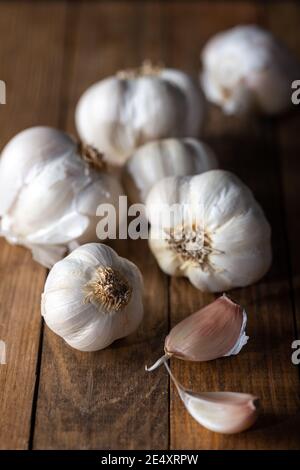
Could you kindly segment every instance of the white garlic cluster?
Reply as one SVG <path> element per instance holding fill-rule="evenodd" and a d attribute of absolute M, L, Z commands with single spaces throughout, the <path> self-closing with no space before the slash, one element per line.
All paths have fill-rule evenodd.
<path fill-rule="evenodd" d="M 48 276 L 42 297 L 42 314 L 47 325 L 70 345 L 76 349 L 83 351 L 95 351 L 105 348 L 117 339 L 124 337 L 134 332 L 142 320 L 143 314 L 142 291 L 143 293 L 142 278 L 140 272 L 134 264 L 126 259 L 118 256 L 116 252 L 109 247 L 99 243 L 91 243 L 79 247 L 65 258 L 54 265 Z"/>
<path fill-rule="evenodd" d="M 47 127 L 35 127 L 26 130 L 14 137 L 3 150 L 0 162 L 0 232 L 10 243 L 23 245 L 31 249 L 34 258 L 44 266 L 50 267 L 69 250 L 83 243 L 97 240 L 96 233 L 97 218 L 96 211 L 98 205 L 105 202 L 113 204 L 118 208 L 118 198 L 123 192 L 119 182 L 111 176 L 91 168 L 82 158 L 79 152 L 78 145 L 73 139 L 63 132 Z M 93 159 L 93 149 L 87 149 L 86 158 Z"/>
<path fill-rule="evenodd" d="M 203 291 L 220 292 L 236 287 L 246 286 L 260 279 L 268 271 L 271 261 L 270 227 L 261 208 L 254 198 L 252 192 L 232 173 L 221 170 L 212 170 L 202 174 L 190 177 L 169 177 L 160 181 L 151 189 L 146 202 L 148 218 L 151 224 L 150 247 L 162 270 L 170 275 L 187 277 L 194 286 Z"/>
<path fill-rule="evenodd" d="M 214 153 L 208 145 L 193 138 L 188 138 L 180 139 L 170 138 L 157 141 L 150 142 L 137 149 L 127 162 L 125 167 L 124 178 L 125 187 L 132 201 L 145 201 L 148 193 L 152 186 L 158 181 L 167 176 L 183 176 L 203 173 L 204 172 L 219 167 Z"/>
<path fill-rule="evenodd" d="M 226 114 L 246 113 L 253 110 L 272 115 L 283 112 L 291 106 L 291 83 L 300 76 L 300 64 L 287 48 L 270 33 L 257 26 L 250 25 L 236 27 L 218 34 L 208 41 L 201 55 L 203 66 L 201 80 L 204 91 L 208 100 L 220 106 Z"/>
<path fill-rule="evenodd" d="M 193 137 L 198 135 L 203 121 L 204 109 L 204 100 L 200 89 L 186 73 L 174 69 L 154 68 L 147 64 L 137 70 L 127 71 L 105 79 L 91 86 L 81 97 L 76 108 L 76 124 L 78 133 L 83 141 L 94 146 L 106 155 L 107 160 L 114 165 L 122 165 L 138 146 L 150 141 L 170 137 Z"/>

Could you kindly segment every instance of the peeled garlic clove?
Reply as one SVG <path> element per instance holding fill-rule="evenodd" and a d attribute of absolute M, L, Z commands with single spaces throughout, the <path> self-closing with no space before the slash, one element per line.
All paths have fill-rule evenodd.
<path fill-rule="evenodd" d="M 186 276 L 194 286 L 203 291 L 214 292 L 224 292 L 232 288 L 249 285 L 261 278 L 270 267 L 272 255 L 270 238 L 271 229 L 262 209 L 247 186 L 235 174 L 222 170 L 210 170 L 199 175 L 180 177 L 171 176 L 158 181 L 152 188 L 147 196 L 146 205 L 147 216 L 151 225 L 149 246 L 162 270 L 169 275 Z"/>
<path fill-rule="evenodd" d="M 118 181 L 110 175 L 97 170 L 102 161 L 97 152 L 89 147 L 82 148 L 68 135 L 58 130 L 46 127 L 34 127 L 21 132 L 8 143 L 2 153 L 0 163 L 0 232 L 9 242 L 30 248 L 35 259 L 46 267 L 50 267 L 64 255 L 67 251 L 80 244 L 97 240 L 96 228 L 99 220 L 96 216 L 97 207 L 102 203 L 110 203 L 118 208 L 118 198 L 124 192 Z"/>
<path fill-rule="evenodd" d="M 77 130 L 82 140 L 94 146 L 104 153 L 111 164 L 119 166 L 124 163 L 137 147 L 151 141 L 169 137 L 197 136 L 202 125 L 204 112 L 204 99 L 200 89 L 186 73 L 177 70 L 154 67 L 147 63 L 135 70 L 125 71 L 100 81 L 89 88 L 82 96 L 77 105 L 75 118 Z"/>
<path fill-rule="evenodd" d="M 130 197 L 133 202 L 142 201 L 144 202 L 151 187 L 158 181 L 167 176 L 181 176 L 199 174 L 218 167 L 217 160 L 213 152 L 208 145 L 193 138 L 177 139 L 165 139 L 147 143 L 136 150 L 127 162 L 123 177 L 125 188 Z"/>
<path fill-rule="evenodd" d="M 116 252 L 106 245 L 94 243 L 90 243 L 77 248 L 68 256 L 54 265 L 47 278 L 42 297 L 42 314 L 48 327 L 61 337 L 73 348 L 83 351 L 95 351 L 105 348 L 117 339 L 124 337 L 134 332 L 142 320 L 143 314 L 142 292 L 143 290 L 141 273 L 137 267 L 127 259 L 118 256 Z"/>
<path fill-rule="evenodd" d="M 197 312 L 189 316 L 177 324 L 170 332 L 165 340 L 165 353 L 170 356 L 174 356 L 184 360 L 197 361 L 207 361 L 226 356 L 237 354 L 247 342 L 248 338 L 245 333 L 246 323 L 247 319 L 245 311 L 237 304 L 224 295 Z"/>
<path fill-rule="evenodd" d="M 236 27 L 218 34 L 209 40 L 202 53 L 203 72 L 201 78 L 203 88 L 208 100 L 222 107 L 223 111 L 228 114 L 240 114 L 255 110 L 268 114 L 278 114 L 291 107 L 291 84 L 300 74 L 300 63 L 291 53 L 286 46 L 276 39 L 271 33 L 253 25 L 245 25 Z"/>

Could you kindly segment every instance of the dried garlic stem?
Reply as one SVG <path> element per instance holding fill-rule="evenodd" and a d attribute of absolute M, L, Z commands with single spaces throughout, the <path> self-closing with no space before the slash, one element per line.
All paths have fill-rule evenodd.
<path fill-rule="evenodd" d="M 166 364 L 166 361 L 168 361 L 172 355 L 167 353 L 160 358 L 151 366 L 150 367 L 146 366 L 145 365 L 145 370 L 149 372 L 151 372 L 158 368 L 159 367 L 163 364 Z"/>
<path fill-rule="evenodd" d="M 93 301 L 105 307 L 110 314 L 123 309 L 128 305 L 131 298 L 132 292 L 132 288 L 127 280 L 117 269 L 110 267 L 102 267 L 97 269 L 92 280 L 86 284 L 84 289 L 86 294 L 85 302 L 89 302 Z"/>
<path fill-rule="evenodd" d="M 192 263 L 196 266 L 200 266 L 204 271 L 208 271 L 212 267 L 210 261 L 210 256 L 214 254 L 222 254 L 221 250 L 216 250 L 212 245 L 212 239 L 210 234 L 202 228 L 197 228 L 197 224 L 193 224 L 192 227 L 182 226 L 173 228 L 168 232 L 166 232 L 167 236 L 167 242 L 171 249 L 185 262 L 181 267 L 181 269 L 185 269 L 187 263 Z"/>
<path fill-rule="evenodd" d="M 102 171 L 106 169 L 106 163 L 104 160 L 104 154 L 100 153 L 96 148 L 90 145 L 84 143 L 80 141 L 78 144 L 78 152 L 84 161 L 90 165 L 92 167 Z"/>
<path fill-rule="evenodd" d="M 155 76 L 159 75 L 163 67 L 163 65 L 161 64 L 155 65 L 149 60 L 145 60 L 140 67 L 129 69 L 122 70 L 118 72 L 117 72 L 116 76 L 120 79 L 132 79 L 145 76 Z"/>

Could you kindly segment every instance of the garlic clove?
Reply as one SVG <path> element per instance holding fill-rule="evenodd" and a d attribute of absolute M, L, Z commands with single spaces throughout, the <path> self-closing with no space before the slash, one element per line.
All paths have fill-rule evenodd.
<path fill-rule="evenodd" d="M 257 407 L 258 403 L 258 398 L 250 394 L 227 392 L 210 392 L 198 394 L 181 390 L 180 396 L 186 408 L 191 415 L 199 424 L 212 431 L 225 434 L 232 434 L 241 432 L 252 426 L 256 420 L 258 415 Z"/>
<path fill-rule="evenodd" d="M 147 371 L 153 371 L 168 360 L 171 356 L 184 360 L 201 362 L 238 354 L 249 339 L 245 332 L 247 317 L 245 310 L 240 306 L 224 295 L 197 312 L 189 316 L 174 326 L 168 335 L 165 340 L 165 355 L 160 358 L 150 367 L 145 366 Z"/>
<path fill-rule="evenodd" d="M 165 341 L 165 352 L 170 356 L 174 356 L 184 360 L 197 361 L 206 361 L 238 353 L 247 342 L 248 338 L 245 333 L 247 318 L 245 311 L 240 306 L 224 295 L 202 309 L 186 318 L 175 326 L 170 332 Z"/>
<path fill-rule="evenodd" d="M 200 424 L 211 431 L 226 434 L 232 434 L 241 432 L 252 426 L 258 417 L 258 398 L 251 394 L 228 392 L 213 392 L 195 393 L 184 388 L 175 378 L 166 362 L 163 362 L 166 368 L 177 389 L 179 395 L 184 405 L 191 416 Z"/>
<path fill-rule="evenodd" d="M 0 188 L 5 190 L 1 191 L 0 206 L 0 216 L 5 215 L 15 202 L 22 187 L 39 172 L 45 161 L 50 162 L 57 155 L 69 155 L 76 151 L 76 144 L 70 136 L 49 127 L 39 126 L 24 130 L 11 139 L 9 143 L 2 149 L 0 164 Z"/>

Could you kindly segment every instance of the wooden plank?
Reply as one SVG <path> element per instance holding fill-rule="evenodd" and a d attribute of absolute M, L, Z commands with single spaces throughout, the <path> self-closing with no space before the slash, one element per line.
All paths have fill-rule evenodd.
<path fill-rule="evenodd" d="M 218 435 L 202 428 L 188 415 L 180 402 L 173 385 L 171 389 L 171 449 L 242 449 L 299 448 L 299 436 L 295 430 L 300 419 L 293 417 L 299 407 L 299 382 L 297 372 L 291 362 L 291 343 L 294 336 L 293 316 L 288 279 L 287 248 L 283 229 L 280 209 L 282 202 L 279 185 L 279 170 L 274 157 L 276 153 L 273 126 L 267 121 L 255 119 L 243 120 L 225 117 L 218 109 L 214 108 L 210 112 L 205 135 L 218 154 L 223 168 L 235 171 L 254 191 L 257 199 L 262 203 L 273 228 L 273 239 L 274 261 L 271 271 L 261 282 L 247 288 L 232 290 L 231 295 L 247 309 L 249 315 L 248 332 L 252 340 L 239 356 L 202 364 L 194 364 L 174 360 L 171 365 L 175 376 L 186 386 L 196 391 L 215 390 L 226 390 L 250 392 L 259 395 L 262 403 L 262 416 L 255 428 L 248 432 L 233 436 Z M 167 19 L 165 35 L 168 39 L 168 64 L 189 70 L 195 74 L 198 70 L 197 55 L 205 41 L 216 32 L 240 23 L 264 22 L 264 10 L 252 2 L 202 2 L 198 4 L 169 4 L 164 12 Z M 173 325 L 211 300 L 213 296 L 199 293 L 184 279 L 172 279 L 170 295 L 171 321 Z"/>
<path fill-rule="evenodd" d="M 58 93 L 60 86 L 62 56 L 59 52 L 63 44 L 64 14 L 64 4 L 48 4 L 38 5 L 10 2 L 1 2 L 0 9 L 0 48 L 1 78 L 7 84 L 7 104 L 0 107 L 1 148 L 14 134 L 27 127 L 40 123 L 53 125 L 57 122 L 58 112 Z M 7 352 L 7 365 L 0 365 L 0 447 L 4 449 L 27 449 L 30 437 L 32 405 L 36 376 L 36 370 L 41 326 L 40 311 L 40 296 L 45 276 L 45 270 L 32 261 L 30 252 L 20 247 L 12 247 L 1 238 L 0 243 L 0 338 L 6 342 Z"/>
<path fill-rule="evenodd" d="M 299 214 L 299 165 L 300 143 L 299 135 L 300 123 L 299 104 L 289 115 L 279 120 L 277 124 L 278 130 L 278 155 L 280 159 L 280 165 L 282 180 L 284 200 L 284 223 L 287 230 L 287 238 L 289 245 L 289 251 L 290 273 L 293 290 L 293 295 L 295 319 L 297 326 L 297 335 L 294 339 L 299 339 L 300 325 L 300 259 L 299 236 L 300 227 Z M 300 61 L 300 36 L 299 29 L 300 7 L 299 3 L 291 2 L 284 4 L 275 4 L 272 8 L 268 7 L 268 26 L 276 35 L 284 41 Z M 295 76 L 294 79 L 299 80 L 300 76 Z"/>
<path fill-rule="evenodd" d="M 167 282 L 149 253 L 146 242 L 132 242 L 124 240 L 113 244 L 119 253 L 134 261 L 143 272 L 145 287 L 145 318 L 137 333 L 128 338 L 117 342 L 105 350 L 94 353 L 81 353 L 72 349 L 46 328 L 45 333 L 34 439 L 34 448 L 79 449 L 166 449 L 168 444 L 168 379 L 162 370 L 153 375 L 144 373 L 144 365 L 161 355 L 163 339 L 167 331 Z M 73 115 L 77 100 L 86 87 L 103 77 L 125 67 L 136 66 L 144 56 L 155 59 L 160 56 L 160 44 L 159 37 L 161 29 L 159 5 L 134 5 L 130 2 L 107 2 L 99 4 L 80 4 L 72 5 L 71 17 L 73 22 L 66 42 L 71 46 L 68 55 L 68 74 L 65 78 L 68 87 L 65 91 L 64 102 L 67 107 L 66 128 L 74 132 Z M 148 19 L 147 23 L 143 22 L 145 12 Z"/>

